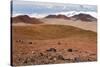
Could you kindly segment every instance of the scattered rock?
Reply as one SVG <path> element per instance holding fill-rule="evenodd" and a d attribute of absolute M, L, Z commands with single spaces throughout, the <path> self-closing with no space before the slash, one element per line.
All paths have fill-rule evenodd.
<path fill-rule="evenodd" d="M 69 58 L 67 59 L 64 60 L 70 61 L 72 59 Z"/>
<path fill-rule="evenodd" d="M 41 56 L 43 56 L 43 53 L 40 53 Z"/>
<path fill-rule="evenodd" d="M 29 60 L 29 58 L 26 58 L 24 61 L 25 64 L 27 64 Z"/>
<path fill-rule="evenodd" d="M 32 44 L 32 42 L 29 42 L 29 44 Z"/>
<path fill-rule="evenodd" d="M 58 59 L 61 60 L 65 60 L 63 56 L 62 55 L 58 55 Z"/>
<path fill-rule="evenodd" d="M 97 54 L 90 54 L 90 56 L 95 56 Z"/>
<path fill-rule="evenodd" d="M 73 50 L 71 48 L 66 51 L 70 52 L 73 52 Z"/>
<path fill-rule="evenodd" d="M 36 53 L 34 52 L 36 51 L 32 51 L 32 54 Z"/>
<path fill-rule="evenodd" d="M 75 57 L 74 60 L 76 62 L 80 62 L 80 58 L 79 57 Z"/>
<path fill-rule="evenodd" d="M 55 48 L 51 48 L 45 51 L 52 52 L 50 51 L 55 52 L 56 52 L 56 49 Z"/>
<path fill-rule="evenodd" d="M 16 40 L 16 42 L 23 43 L 25 41 L 21 40 Z"/>
<path fill-rule="evenodd" d="M 61 45 L 61 42 L 58 42 L 58 45 Z"/>
<path fill-rule="evenodd" d="M 19 62 L 22 62 L 22 64 L 27 65 L 30 64 L 31 65 L 31 64 L 38 65 L 39 64 L 40 65 L 40 64 L 54 64 L 54 63 L 66 63 L 66 62 L 71 63 L 72 62 L 96 61 L 96 57 L 94 56 L 95 54 L 92 53 L 93 56 L 90 55 L 89 56 L 84 56 L 82 54 L 79 55 L 79 54 L 77 54 L 76 53 L 74 54 L 74 53 L 70 53 L 76 50 L 71 48 L 67 49 L 68 50 L 68 52 L 66 52 L 64 55 L 61 50 L 61 53 L 57 52 L 57 50 L 55 48 L 49 48 L 49 49 L 47 49 L 46 51 L 34 51 L 34 50 L 32 51 L 33 54 L 29 55 L 28 56 L 26 55 L 26 56 L 23 56 L 22 60 L 21 58 L 17 60 L 20 61 L 18 62 L 20 65 L 21 63 L 19 63 Z"/>
<path fill-rule="evenodd" d="M 52 59 L 55 61 L 58 59 L 55 57 Z"/>

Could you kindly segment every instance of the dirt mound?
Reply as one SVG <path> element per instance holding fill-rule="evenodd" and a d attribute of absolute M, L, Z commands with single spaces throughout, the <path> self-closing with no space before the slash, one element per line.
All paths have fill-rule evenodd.
<path fill-rule="evenodd" d="M 44 18 L 54 18 L 65 19 L 70 19 L 70 18 L 64 15 L 58 14 L 60 15 L 49 15 Z"/>
<path fill-rule="evenodd" d="M 91 22 L 92 21 L 97 21 L 97 19 L 88 14 L 86 14 L 80 13 L 80 14 L 72 16 L 71 18 L 75 20 L 87 21 Z"/>
<path fill-rule="evenodd" d="M 15 23 L 21 23 L 19 22 L 28 23 L 35 24 L 42 23 L 42 22 L 35 18 L 32 18 L 26 15 L 19 15 L 21 16 L 12 17 L 12 22 Z"/>

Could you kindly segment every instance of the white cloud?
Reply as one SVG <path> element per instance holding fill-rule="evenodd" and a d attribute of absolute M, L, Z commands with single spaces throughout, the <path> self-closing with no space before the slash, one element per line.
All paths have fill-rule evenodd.
<path fill-rule="evenodd" d="M 49 14 L 36 14 L 38 13 L 29 14 L 19 13 L 15 13 L 17 14 L 13 14 L 12 17 L 15 17 L 21 15 L 27 15 L 31 17 L 42 18 L 48 15 Z"/>
<path fill-rule="evenodd" d="M 65 15 L 70 17 L 71 16 L 82 13 L 91 15 L 92 16 L 96 18 L 97 18 L 97 13 L 95 12 L 88 12 L 80 11 L 78 12 L 74 11 L 70 11 L 68 12 L 61 12 L 55 13 L 56 15 L 61 14 Z"/>
<path fill-rule="evenodd" d="M 95 12 L 84 12 L 82 11 L 78 12 L 74 11 L 70 11 L 68 12 L 61 12 L 48 14 L 39 14 L 35 13 L 31 14 L 25 14 L 21 13 L 13 14 L 13 17 L 20 15 L 27 15 L 31 17 L 42 18 L 49 15 L 56 15 L 61 14 L 65 15 L 69 17 L 74 15 L 82 13 L 91 15 L 92 16 L 96 18 L 97 18 L 97 13 Z"/>

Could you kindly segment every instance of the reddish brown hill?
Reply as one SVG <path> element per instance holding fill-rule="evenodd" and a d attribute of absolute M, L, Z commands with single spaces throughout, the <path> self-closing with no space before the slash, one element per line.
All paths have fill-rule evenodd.
<path fill-rule="evenodd" d="M 70 18 L 64 15 L 58 14 L 60 15 L 57 15 L 58 18 L 69 19 L 70 19 Z"/>
<path fill-rule="evenodd" d="M 19 22 L 28 23 L 35 24 L 42 23 L 42 22 L 35 18 L 32 18 L 26 15 L 19 15 L 21 16 L 12 17 L 12 23 L 21 23 Z"/>
<path fill-rule="evenodd" d="M 49 15 L 44 18 L 56 18 L 56 15 Z"/>
<path fill-rule="evenodd" d="M 60 15 L 49 15 L 44 18 L 54 18 L 65 19 L 70 19 L 70 18 L 64 15 L 58 14 Z"/>
<path fill-rule="evenodd" d="M 88 14 L 86 14 L 80 13 L 80 14 L 72 16 L 71 18 L 75 20 L 87 21 L 91 21 L 89 22 L 93 21 L 97 21 L 97 19 Z"/>

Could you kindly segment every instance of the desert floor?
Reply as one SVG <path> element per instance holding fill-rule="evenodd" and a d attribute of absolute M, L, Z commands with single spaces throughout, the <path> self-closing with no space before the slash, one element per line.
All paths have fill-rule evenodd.
<path fill-rule="evenodd" d="M 96 22 L 90 22 L 74 21 L 54 19 L 40 19 L 46 23 L 40 24 L 21 24 L 12 24 L 12 65 L 16 66 L 21 65 L 32 65 L 49 64 L 67 63 L 76 62 L 81 62 L 96 61 L 97 59 L 97 41 L 96 24 L 97 26 Z"/>

